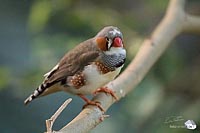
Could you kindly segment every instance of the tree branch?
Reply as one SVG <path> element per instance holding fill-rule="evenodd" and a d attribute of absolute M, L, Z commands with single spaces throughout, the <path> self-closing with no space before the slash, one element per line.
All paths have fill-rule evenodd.
<path fill-rule="evenodd" d="M 70 98 L 66 100 L 55 113 L 50 119 L 46 120 L 46 123 L 47 133 L 52 133 L 52 128 L 55 121 L 60 114 L 67 106 L 72 100 L 71 98 Z"/>
<path fill-rule="evenodd" d="M 135 58 L 121 75 L 113 81 L 107 84 L 106 87 L 113 90 L 115 94 L 119 99 L 123 97 L 131 91 L 137 86 L 157 60 L 164 52 L 170 44 L 173 39 L 182 32 L 191 32 L 193 33 L 200 32 L 200 18 L 196 16 L 188 15 L 184 10 L 185 0 L 170 0 L 168 8 L 165 16 L 152 34 L 150 38 L 145 39 Z M 105 117 L 102 112 L 97 107 L 93 106 L 89 106 L 83 110 L 80 114 L 58 132 L 88 132 L 96 126 L 101 122 L 102 122 Z M 100 102 L 104 110 L 106 110 L 116 101 L 112 97 L 103 93 L 100 93 L 92 99 Z"/>
<path fill-rule="evenodd" d="M 183 31 L 189 33 L 198 33 L 199 35 L 200 31 L 200 27 L 199 29 L 200 25 L 200 17 L 188 14 L 185 14 L 185 19 L 183 29 L 184 27 Z"/>

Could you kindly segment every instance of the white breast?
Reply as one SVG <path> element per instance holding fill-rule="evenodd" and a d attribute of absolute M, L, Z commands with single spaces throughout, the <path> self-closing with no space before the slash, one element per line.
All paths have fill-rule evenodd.
<path fill-rule="evenodd" d="M 92 65 L 94 64 L 86 66 L 83 72 L 85 76 L 86 80 L 86 85 L 85 85 L 82 87 L 78 89 L 74 88 L 67 88 L 66 92 L 67 90 L 68 92 L 78 94 L 78 93 L 85 94 L 90 94 L 94 93 L 95 90 L 103 86 L 107 83 L 111 81 L 119 74 L 122 67 L 117 68 L 115 71 L 109 72 L 105 74 L 100 74 L 98 70 L 97 69 L 96 65 Z"/>

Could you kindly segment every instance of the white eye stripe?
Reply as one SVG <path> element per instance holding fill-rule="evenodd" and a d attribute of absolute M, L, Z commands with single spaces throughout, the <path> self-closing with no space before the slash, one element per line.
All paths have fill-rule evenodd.
<path fill-rule="evenodd" d="M 109 50 L 112 44 L 112 40 L 110 39 L 106 40 L 108 41 L 108 48 Z"/>

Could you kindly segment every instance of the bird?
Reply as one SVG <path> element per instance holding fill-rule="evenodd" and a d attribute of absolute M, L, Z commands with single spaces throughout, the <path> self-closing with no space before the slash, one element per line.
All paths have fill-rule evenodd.
<path fill-rule="evenodd" d="M 103 110 L 99 103 L 89 100 L 85 95 L 91 95 L 95 94 L 99 92 L 104 92 L 109 94 L 117 99 L 112 90 L 108 88 L 102 86 L 106 85 L 107 83 L 115 79 L 119 74 L 121 70 L 124 65 L 126 58 L 126 50 L 124 44 L 122 32 L 117 27 L 111 26 L 106 26 L 99 31 L 95 36 L 81 43 L 71 50 L 65 54 L 57 64 L 48 73 L 44 74 L 44 80 L 24 102 L 25 105 L 29 104 L 33 100 L 39 97 L 43 96 L 60 91 L 64 91 L 78 96 L 83 99 L 86 103 L 86 105 L 94 105 L 98 106 L 102 110 Z"/>

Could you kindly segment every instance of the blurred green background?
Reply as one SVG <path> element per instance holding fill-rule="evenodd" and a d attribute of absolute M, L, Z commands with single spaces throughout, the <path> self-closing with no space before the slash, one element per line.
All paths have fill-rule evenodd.
<path fill-rule="evenodd" d="M 73 101 L 61 115 L 57 120 L 53 129 L 58 130 L 66 124 L 80 112 L 84 103 L 80 98 L 62 92 L 47 96 L 36 100 L 26 107 L 23 104 L 24 99 L 44 80 L 42 75 L 50 70 L 68 50 L 72 49 L 78 43 L 94 36 L 104 26 L 111 25 L 119 27 L 123 33 L 128 53 L 127 66 L 133 58 L 145 37 L 148 37 L 153 30 L 160 21 L 165 13 L 168 2 L 168 0 L 153 0 L 149 1 L 141 0 L 100 0 L 102 1 L 94 0 L 26 0 L 17 1 L 5 0 L 0 0 L 0 85 L 0 133 L 23 133 L 28 132 L 33 133 L 46 131 L 45 122 L 67 98 L 72 97 Z M 130 133 L 134 132 L 139 133 L 177 133 L 200 132 L 200 96 L 200 37 L 196 35 L 182 34 L 175 39 L 165 53 L 154 66 L 137 88 L 110 108 L 107 113 L 111 116 L 94 129 L 91 133 L 99 133 L 103 132 L 112 133 Z M 190 0 L 186 6 L 187 12 L 200 15 L 200 0 Z M 199 127 L 193 131 L 183 128 L 172 128 L 173 125 L 178 126 L 183 126 L 185 121 L 191 118 Z"/>

